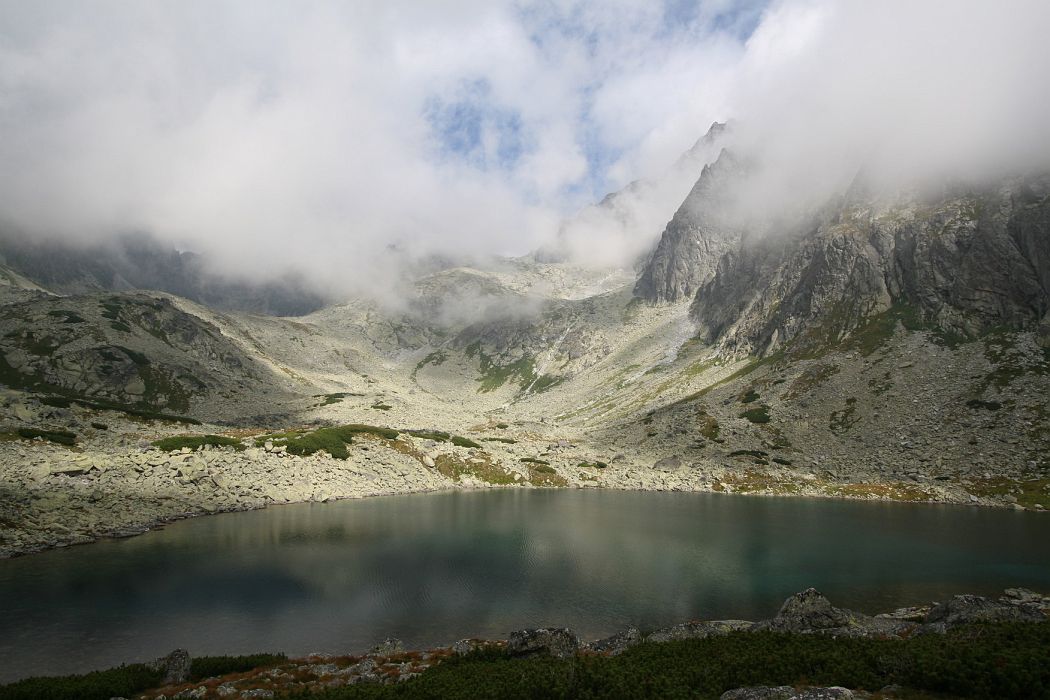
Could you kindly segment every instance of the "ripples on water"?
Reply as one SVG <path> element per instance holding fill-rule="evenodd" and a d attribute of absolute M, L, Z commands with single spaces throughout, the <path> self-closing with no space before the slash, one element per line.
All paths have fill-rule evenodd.
<path fill-rule="evenodd" d="M 873 613 L 963 592 L 994 594 L 1011 585 L 1050 589 L 1050 515 L 963 507 L 692 494 L 589 491 L 502 490 L 405 496 L 289 506 L 189 520 L 140 537 L 61 550 L 0 562 L 0 682 L 28 675 L 68 673 L 156 657 L 181 645 L 197 655 L 280 650 L 292 654 L 359 651 L 388 636 L 400 637 L 411 647 L 441 646 L 463 637 L 501 638 L 515 628 L 545 625 L 570 625 L 585 638 L 596 638 L 631 624 L 648 629 L 696 618 L 759 618 L 772 616 L 785 596 L 816 585 L 837 604 Z"/>

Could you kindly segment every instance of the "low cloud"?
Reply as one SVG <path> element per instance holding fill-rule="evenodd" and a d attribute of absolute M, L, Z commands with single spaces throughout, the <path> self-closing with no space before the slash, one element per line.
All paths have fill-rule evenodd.
<path fill-rule="evenodd" d="M 627 265 L 652 245 L 690 184 L 678 160 L 714 120 L 733 119 L 735 144 L 763 165 L 753 184 L 755 197 L 774 209 L 818 201 L 868 165 L 888 180 L 981 174 L 1042 166 L 1050 155 L 1050 51 L 1043 35 L 1050 24 L 1050 5 L 1036 0 L 943 3 L 804 0 L 687 3 L 546 1 L 540 2 L 309 2 L 266 5 L 244 0 L 131 3 L 106 0 L 28 3 L 6 0 L 0 11 L 0 228 L 88 242 L 140 230 L 205 255 L 217 269 L 261 279 L 300 269 L 315 286 L 348 295 L 396 289 L 403 261 L 519 254 L 564 240 L 574 260 Z M 633 208 L 628 225 L 610 226 L 580 209 L 638 178 L 659 192 Z M 565 221 L 576 222 L 577 232 L 565 238 Z"/>

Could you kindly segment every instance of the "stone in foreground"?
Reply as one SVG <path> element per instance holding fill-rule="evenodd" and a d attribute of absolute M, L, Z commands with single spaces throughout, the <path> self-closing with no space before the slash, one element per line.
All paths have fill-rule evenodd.
<path fill-rule="evenodd" d="M 508 655 L 521 657 L 539 655 L 548 655 L 558 658 L 568 658 L 572 656 L 579 650 L 580 642 L 578 637 L 572 630 L 565 628 L 542 628 L 521 630 L 512 633 L 507 645 Z"/>

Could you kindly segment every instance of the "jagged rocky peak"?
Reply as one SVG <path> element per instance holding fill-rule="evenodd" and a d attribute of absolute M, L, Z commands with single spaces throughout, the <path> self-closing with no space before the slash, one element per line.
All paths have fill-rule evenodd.
<path fill-rule="evenodd" d="M 635 295 L 650 302 L 675 302 L 691 298 L 699 287 L 711 279 L 722 257 L 739 246 L 742 234 L 735 197 L 736 187 L 745 170 L 742 162 L 731 150 L 723 149 L 715 162 L 704 166 L 699 178 L 665 229 L 659 243 L 646 264 L 635 287 Z"/>
<path fill-rule="evenodd" d="M 590 265 L 635 267 L 643 261 L 669 220 L 698 178 L 703 167 L 715 159 L 726 139 L 727 127 L 725 123 L 716 122 L 664 172 L 658 175 L 633 181 L 617 191 L 608 194 L 599 202 L 583 209 L 562 225 L 554 242 L 536 253 L 536 259 L 545 262 L 560 262 L 575 261 Z"/>
<path fill-rule="evenodd" d="M 1012 180 L 979 188 L 946 188 L 934 196 L 910 192 L 879 197 L 854 193 L 832 204 L 818 220 L 758 237 L 746 237 L 736 249 L 722 256 L 710 278 L 698 287 L 691 309 L 702 339 L 729 353 L 765 354 L 787 346 L 807 349 L 834 344 L 877 315 L 891 312 L 912 325 L 969 337 L 997 328 L 1049 330 L 1047 312 L 1050 307 L 1050 176 Z"/>

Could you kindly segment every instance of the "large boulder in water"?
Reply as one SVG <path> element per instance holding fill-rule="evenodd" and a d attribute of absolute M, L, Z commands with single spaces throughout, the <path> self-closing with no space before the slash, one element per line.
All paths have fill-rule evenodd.
<path fill-rule="evenodd" d="M 572 656 L 579 650 L 580 640 L 574 632 L 566 628 L 541 628 L 522 630 L 512 633 L 507 645 L 507 652 L 512 656 L 550 655 L 556 658 L 568 658 Z"/>

